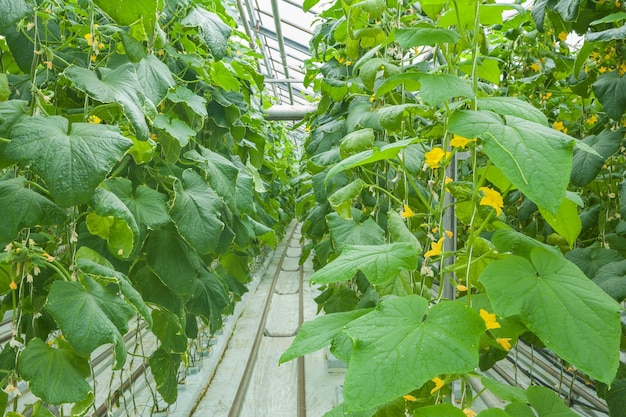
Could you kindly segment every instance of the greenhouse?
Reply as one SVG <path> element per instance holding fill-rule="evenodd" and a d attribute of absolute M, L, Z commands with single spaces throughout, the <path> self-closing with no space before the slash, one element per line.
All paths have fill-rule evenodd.
<path fill-rule="evenodd" d="M 149 417 L 626 417 L 626 5 L 617 0 L 0 0 L 0 407 L 6 417 Z"/>

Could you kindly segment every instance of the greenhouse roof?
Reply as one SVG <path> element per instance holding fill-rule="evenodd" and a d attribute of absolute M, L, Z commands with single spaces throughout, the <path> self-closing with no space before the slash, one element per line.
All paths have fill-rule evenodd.
<path fill-rule="evenodd" d="M 305 87 L 303 83 L 305 75 L 304 61 L 309 58 L 309 45 L 319 8 L 314 8 L 307 12 L 303 11 L 302 0 L 236 0 L 243 28 L 252 41 L 252 48 L 263 56 L 258 62 L 258 70 L 265 76 L 268 90 L 277 100 L 277 104 L 286 105 L 304 105 L 310 103 L 310 98 L 314 95 L 313 90 Z"/>

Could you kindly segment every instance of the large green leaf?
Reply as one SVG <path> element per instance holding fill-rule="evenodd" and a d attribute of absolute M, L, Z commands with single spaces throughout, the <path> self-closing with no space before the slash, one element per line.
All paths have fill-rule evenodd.
<path fill-rule="evenodd" d="M 13 140 L 6 146 L 6 155 L 29 165 L 33 171 L 44 180 L 55 201 L 62 207 L 85 203 L 89 200 L 98 185 L 132 145 L 131 141 L 120 134 L 118 129 L 112 126 L 99 124 L 75 123 L 70 126 L 68 120 L 60 116 L 46 117 L 35 116 L 21 119 L 12 129 Z"/>
<path fill-rule="evenodd" d="M 178 393 L 178 372 L 181 362 L 181 355 L 174 353 L 168 353 L 163 348 L 158 348 L 149 359 L 150 368 L 155 380 L 157 390 L 165 402 L 172 404 L 176 401 Z"/>
<path fill-rule="evenodd" d="M 358 411 L 352 412 L 347 409 L 344 403 L 341 403 L 335 407 L 331 410 L 324 414 L 322 417 L 373 417 L 377 412 L 377 410 Z"/>
<path fill-rule="evenodd" d="M 0 181 L 0 211 L 3 217 L 2 222 L 0 222 L 0 243 L 6 244 L 17 237 L 17 233 L 23 228 L 28 228 L 41 225 L 47 225 L 63 223 L 66 217 L 64 211 L 53 202 L 29 188 L 25 187 L 27 180 L 21 176 L 20 177 L 8 179 Z"/>
<path fill-rule="evenodd" d="M 567 406 L 557 393 L 547 387 L 537 386 L 532 386 L 527 389 L 527 394 L 529 402 L 541 417 L 579 417 L 579 415 Z"/>
<path fill-rule="evenodd" d="M 539 210 L 546 221 L 552 228 L 566 240 L 571 248 L 576 241 L 582 229 L 582 223 L 578 214 L 578 205 L 568 198 L 565 198 L 555 216 L 539 206 Z"/>
<path fill-rule="evenodd" d="M 99 68 L 100 79 L 95 71 L 76 66 L 71 66 L 65 69 L 64 74 L 78 89 L 86 93 L 98 101 L 105 103 L 117 103 L 122 107 L 126 116 L 134 127 L 137 137 L 143 140 L 148 139 L 150 133 L 145 117 L 143 108 L 145 100 L 143 89 L 140 84 L 133 64 L 127 63 L 114 69 L 104 68 Z"/>
<path fill-rule="evenodd" d="M 152 331 L 161 343 L 160 348 L 170 353 L 178 353 L 182 354 L 186 352 L 188 345 L 187 336 L 181 323 L 180 318 L 171 312 L 166 310 L 154 309 L 152 312 L 152 320 L 154 324 Z"/>
<path fill-rule="evenodd" d="M 152 317 L 149 309 L 140 294 L 133 286 L 127 276 L 109 266 L 102 265 L 86 258 L 77 258 L 77 267 L 84 273 L 89 275 L 96 280 L 104 280 L 103 285 L 112 282 L 119 286 L 120 291 L 124 296 L 135 308 L 148 323 L 151 327 L 152 323 Z"/>
<path fill-rule="evenodd" d="M 281 356 L 279 362 L 283 363 L 298 357 L 318 350 L 330 344 L 334 338 L 341 334 L 346 324 L 371 311 L 371 309 L 359 309 L 350 311 L 323 315 L 302 324 L 297 335 L 292 344 Z"/>
<path fill-rule="evenodd" d="M 236 189 L 239 170 L 230 160 L 219 154 L 203 147 L 199 147 L 200 152 L 194 150 L 185 153 L 185 157 L 200 163 L 200 167 L 206 172 L 208 182 L 216 193 L 224 200 L 232 213 L 237 213 Z"/>
<path fill-rule="evenodd" d="M 202 254 L 207 254 L 213 252 L 217 246 L 224 224 L 220 219 L 220 211 L 223 206 L 223 202 L 220 198 L 200 175 L 191 169 L 186 169 L 182 175 L 182 180 L 174 181 L 175 200 L 170 212 L 180 234 L 188 243 Z"/>
<path fill-rule="evenodd" d="M 602 247 L 587 247 L 585 248 L 576 248 L 570 251 L 565 254 L 566 259 L 572 262 L 582 270 L 588 278 L 593 279 L 599 269 L 606 265 L 614 262 L 618 262 L 624 258 L 615 250 Z"/>
<path fill-rule="evenodd" d="M 618 150 L 625 133 L 626 129 L 621 128 L 616 130 L 605 130 L 597 135 L 592 135 L 584 138 L 582 142 L 596 151 L 599 155 L 587 152 L 579 148 L 574 149 L 572 170 L 571 175 L 571 181 L 573 185 L 581 187 L 586 185 L 593 181 L 600 172 L 606 160 Z"/>
<path fill-rule="evenodd" d="M 503 317 L 516 316 L 551 349 L 558 355 L 595 379 L 609 384 L 615 376 L 619 362 L 619 348 L 621 329 L 619 316 L 620 312 L 620 305 L 592 282 L 573 264 L 560 255 L 542 248 L 535 248 L 530 251 L 529 259 L 518 256 L 512 256 L 491 262 L 485 269 L 479 280 L 486 288 L 488 297 L 497 314 Z"/>
<path fill-rule="evenodd" d="M 538 205 L 555 215 L 561 206 L 569 180 L 572 162 L 574 139 L 546 126 L 513 116 L 506 116 L 504 120 L 495 113 L 487 111 L 459 111 L 454 113 L 450 120 L 449 131 L 468 138 L 482 138 L 484 151 L 490 159 L 517 188 Z"/>
<path fill-rule="evenodd" d="M 370 216 L 363 222 L 354 219 L 350 220 L 342 218 L 335 213 L 331 213 L 326 216 L 326 221 L 330 231 L 334 246 L 337 252 L 341 252 L 346 245 L 377 245 L 385 243 L 384 235 L 384 231 Z"/>
<path fill-rule="evenodd" d="M 411 91 L 417 91 L 418 95 L 423 98 L 425 102 L 431 105 L 438 105 L 446 101 L 455 97 L 473 97 L 474 93 L 469 83 L 465 80 L 449 74 L 430 74 L 415 72 L 407 72 L 391 76 L 381 84 L 377 90 L 377 95 L 382 95 L 390 91 L 400 84 L 404 85 L 406 90 Z"/>
<path fill-rule="evenodd" d="M 396 30 L 396 38 L 401 48 L 407 49 L 419 46 L 434 46 L 438 44 L 447 43 L 454 44 L 461 38 L 460 34 L 456 31 L 449 29 L 422 27 L 414 27 L 412 28 Z"/>
<path fill-rule="evenodd" d="M 137 76 L 138 83 L 142 87 L 145 97 L 151 101 L 154 105 L 158 105 L 166 96 L 169 89 L 176 85 L 171 72 L 166 64 L 153 55 L 148 55 L 135 64 L 135 69 Z"/>
<path fill-rule="evenodd" d="M 414 416 L 417 417 L 464 417 L 467 415 L 460 409 L 451 404 L 438 404 L 418 408 L 415 412 Z"/>
<path fill-rule="evenodd" d="M 364 151 L 373 147 L 375 136 L 374 129 L 361 129 L 348 134 L 343 138 L 341 140 L 340 148 L 342 156 L 346 156 L 354 153 Z"/>
<path fill-rule="evenodd" d="M 206 99 L 183 86 L 179 85 L 175 90 L 168 92 L 167 99 L 175 103 L 182 103 L 199 116 L 203 118 L 208 117 L 207 103 Z"/>
<path fill-rule="evenodd" d="M 626 298 L 626 259 L 618 262 L 613 262 L 605 265 L 599 269 L 593 278 L 593 281 L 608 294 L 616 300 L 616 301 L 621 302 Z"/>
<path fill-rule="evenodd" d="M 120 369 L 124 364 L 126 356 L 126 349 L 123 336 L 128 330 L 128 322 L 134 315 L 134 311 L 127 303 L 92 279 L 84 276 L 84 285 L 78 282 L 55 281 L 51 287 L 45 308 L 53 317 L 66 338 L 78 354 L 84 357 L 88 356 L 98 347 L 107 343 L 113 343 L 115 352 L 115 369 Z"/>
<path fill-rule="evenodd" d="M 542 111 L 527 102 L 514 97 L 481 97 L 477 99 L 478 108 L 481 110 L 485 110 L 492 111 L 498 114 L 515 116 L 533 122 L 543 125 L 548 125 L 548 120 Z"/>
<path fill-rule="evenodd" d="M 186 299 L 191 295 L 194 287 L 194 282 L 197 278 L 198 268 L 202 268 L 202 262 L 198 256 L 186 242 L 182 239 L 173 226 L 169 226 L 158 230 L 152 231 L 146 241 L 145 249 L 147 256 L 147 262 L 154 272 L 166 286 L 176 294 Z"/>
<path fill-rule="evenodd" d="M 111 253 L 127 259 L 134 252 L 134 248 L 138 246 L 140 235 L 139 227 L 133 215 L 129 209 L 117 195 L 103 187 L 98 187 L 91 199 L 90 204 L 95 209 L 96 217 L 91 212 L 87 217 L 86 223 L 90 233 L 107 240 L 107 245 Z"/>
<path fill-rule="evenodd" d="M 353 278 L 358 270 L 362 272 L 372 284 L 377 285 L 384 284 L 395 277 L 403 270 L 414 270 L 417 266 L 418 254 L 410 243 L 401 242 L 397 243 L 378 245 L 347 245 L 336 259 L 314 273 L 311 277 L 311 282 L 323 284 L 346 281 Z"/>
<path fill-rule="evenodd" d="M 9 100 L 0 103 L 0 137 L 5 138 L 10 137 L 10 132 L 13 125 L 19 120 L 27 115 L 28 102 L 23 100 Z M 0 169 L 13 165 L 16 161 L 8 157 L 4 151 L 7 144 L 0 141 Z"/>
<path fill-rule="evenodd" d="M 128 26 L 140 21 L 143 27 L 146 36 L 151 39 L 155 31 L 156 21 L 158 13 L 162 8 L 162 0 L 134 0 L 131 2 L 124 0 L 93 0 L 97 5 L 114 20 L 119 24 L 124 26 Z"/>
<path fill-rule="evenodd" d="M 190 298 L 187 303 L 187 309 L 189 313 L 203 317 L 206 321 L 210 323 L 213 332 L 220 328 L 222 311 L 231 303 L 228 292 L 228 287 L 223 279 L 218 275 L 203 269 L 194 284 L 194 290 Z"/>
<path fill-rule="evenodd" d="M 58 405 L 64 403 L 72 403 L 81 401 L 88 397 L 92 387 L 87 383 L 86 378 L 91 374 L 88 360 L 77 355 L 68 344 L 62 341 L 57 341 L 58 347 L 51 347 L 39 338 L 33 338 L 28 343 L 18 359 L 18 372 L 29 384 L 31 392 L 48 403 Z"/>
<path fill-rule="evenodd" d="M 186 123 L 173 113 L 169 113 L 165 114 L 160 114 L 155 120 L 153 126 L 176 140 L 181 148 L 186 146 L 192 138 L 196 137 L 196 132 Z"/>
<path fill-rule="evenodd" d="M 362 190 L 367 184 L 362 179 L 358 178 L 355 180 L 340 188 L 328 197 L 328 201 L 340 216 L 347 219 L 351 218 L 352 212 L 352 201 L 359 196 Z"/>
<path fill-rule="evenodd" d="M 353 341 L 353 349 L 344 385 L 344 399 L 350 410 L 365 410 L 374 408 L 420 387 L 433 378 L 450 373 L 463 373 L 473 371 L 478 364 L 478 339 L 485 329 L 484 323 L 477 313 L 464 303 L 453 301 L 439 303 L 430 308 L 427 300 L 417 295 L 411 295 L 405 297 L 389 298 L 380 302 L 375 310 L 347 324 L 346 332 Z"/>
<path fill-rule="evenodd" d="M 596 96 L 602 105 L 605 112 L 613 119 L 619 121 L 626 110 L 626 77 L 620 76 L 619 71 L 610 71 L 599 76 L 597 81 L 593 85 L 593 91 Z"/>
<path fill-rule="evenodd" d="M 400 151 L 408 146 L 416 140 L 414 139 L 407 139 L 382 146 L 380 149 L 372 149 L 357 153 L 343 160 L 331 168 L 328 172 L 325 179 L 326 183 L 335 175 L 346 170 L 378 161 L 392 159 L 396 157 Z"/>
<path fill-rule="evenodd" d="M 111 178 L 102 183 L 101 187 L 109 190 L 113 193 L 128 207 L 139 227 L 141 239 L 142 243 L 147 235 L 148 230 L 156 229 L 166 224 L 170 221 L 167 205 L 167 196 L 145 185 L 140 185 L 134 188 L 132 182 L 125 178 Z"/>
<path fill-rule="evenodd" d="M 217 14 L 210 12 L 199 7 L 195 7 L 190 12 L 181 22 L 182 25 L 189 26 L 198 27 L 205 43 L 206 43 L 210 50 L 216 60 L 222 59 L 225 55 L 227 51 L 228 39 L 233 29 L 224 23 Z"/>

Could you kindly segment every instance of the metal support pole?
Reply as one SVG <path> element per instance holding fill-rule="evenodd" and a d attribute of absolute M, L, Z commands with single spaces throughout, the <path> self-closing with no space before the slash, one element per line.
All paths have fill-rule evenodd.
<path fill-rule="evenodd" d="M 285 49 L 284 40 L 282 32 L 282 28 L 277 0 L 272 0 L 271 2 L 274 19 L 276 30 L 276 34 L 282 63 L 284 72 L 285 78 L 290 78 Z M 293 93 L 292 89 L 291 84 L 288 84 L 288 91 L 290 100 L 290 104 L 294 104 L 293 97 Z"/>
<path fill-rule="evenodd" d="M 443 215 L 443 227 L 445 230 L 453 233 L 453 239 L 444 239 L 444 251 L 455 253 L 457 248 L 456 240 L 457 238 L 457 223 L 455 213 L 454 198 L 450 193 L 446 192 L 444 195 L 444 207 L 448 207 L 447 208 Z M 442 288 L 442 293 L 443 297 L 451 300 L 455 298 L 456 293 L 456 289 L 453 283 L 453 273 L 447 273 L 444 278 L 444 282 L 441 282 Z M 457 154 L 455 153 L 445 171 L 445 175 L 456 181 L 457 176 Z M 455 256 L 445 258 L 443 267 L 451 266 L 455 261 Z"/>
<path fill-rule="evenodd" d="M 313 112 L 317 110 L 317 105 L 275 105 L 266 110 L 265 117 L 268 120 L 300 120 L 304 118 L 307 114 Z"/>

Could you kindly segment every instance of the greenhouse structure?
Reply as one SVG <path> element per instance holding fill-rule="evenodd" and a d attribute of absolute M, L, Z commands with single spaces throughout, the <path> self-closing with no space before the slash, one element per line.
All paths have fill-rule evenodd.
<path fill-rule="evenodd" d="M 615 0 L 0 0 L 0 408 L 7 417 L 626 417 L 626 4 Z"/>

